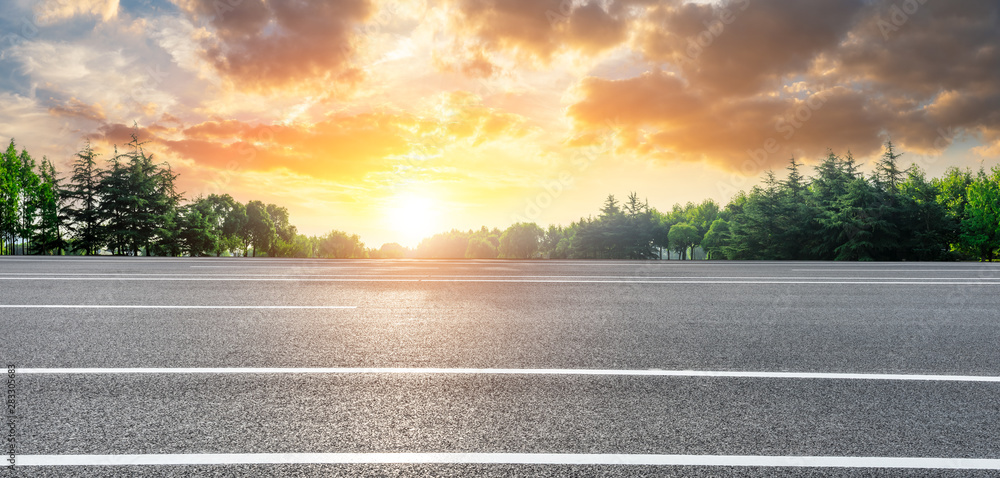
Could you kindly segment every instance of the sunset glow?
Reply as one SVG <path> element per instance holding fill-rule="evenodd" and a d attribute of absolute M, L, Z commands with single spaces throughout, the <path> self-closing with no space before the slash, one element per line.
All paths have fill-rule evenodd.
<path fill-rule="evenodd" d="M 0 13 L 3 40 L 0 62 L 0 136 L 51 160 L 62 173 L 87 139 L 105 159 L 128 140 L 133 123 L 155 158 L 169 162 L 187 199 L 224 191 L 243 203 L 257 199 L 287 207 L 300 233 L 321 234 L 337 229 L 359 234 L 370 248 L 392 241 L 411 246 L 427 235 L 453 228 L 505 227 L 524 218 L 542 225 L 565 224 L 596 212 L 606 194 L 636 192 L 658 208 L 711 198 L 724 205 L 737 191 L 752 188 L 766 169 L 782 170 L 793 155 L 810 169 L 830 150 L 852 154 L 868 166 L 889 137 L 905 154 L 904 159 L 937 177 L 949 166 L 990 168 L 1000 156 L 1000 33 L 997 2 L 786 1 L 772 0 L 701 1 L 419 0 L 315 0 L 291 2 L 268 0 L 90 0 L 77 2 L 18 0 Z"/>
<path fill-rule="evenodd" d="M 411 194 L 401 194 L 390 199 L 387 212 L 385 216 L 390 228 L 397 233 L 401 244 L 408 247 L 414 247 L 423 237 L 428 237 L 441 230 L 440 218 L 441 214 L 441 206 L 427 197 Z"/>

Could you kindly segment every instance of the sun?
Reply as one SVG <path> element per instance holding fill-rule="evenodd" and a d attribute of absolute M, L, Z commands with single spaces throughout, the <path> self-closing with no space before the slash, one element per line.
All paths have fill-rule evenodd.
<path fill-rule="evenodd" d="M 414 247 L 423 239 L 441 231 L 437 230 L 439 226 L 440 207 L 436 201 L 427 196 L 411 193 L 404 193 L 391 197 L 386 205 L 388 214 L 386 216 L 390 229 L 394 231 L 400 240 L 396 241 L 405 246 Z"/>

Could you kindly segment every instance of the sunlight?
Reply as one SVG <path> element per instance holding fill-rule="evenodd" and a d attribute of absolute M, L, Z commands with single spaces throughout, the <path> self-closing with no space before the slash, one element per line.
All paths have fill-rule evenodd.
<path fill-rule="evenodd" d="M 389 223 L 390 228 L 398 233 L 399 241 L 403 246 L 415 247 L 421 239 L 428 237 L 439 231 L 439 204 L 429 197 L 413 193 L 403 193 L 392 197 L 386 206 L 387 211 L 386 218 Z"/>

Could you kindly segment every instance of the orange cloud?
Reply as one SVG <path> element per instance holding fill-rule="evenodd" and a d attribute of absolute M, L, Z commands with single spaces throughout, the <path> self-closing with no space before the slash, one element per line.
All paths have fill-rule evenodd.
<path fill-rule="evenodd" d="M 483 106 L 478 97 L 465 92 L 456 92 L 442 97 L 433 116 L 423 117 L 399 113 L 372 113 L 353 115 L 335 115 L 315 124 L 263 124 L 232 120 L 211 120 L 181 128 L 156 124 L 137 130 L 140 140 L 150 142 L 147 148 L 190 161 L 190 166 L 224 170 L 257 171 L 263 172 L 285 170 L 293 174 L 324 180 L 359 181 L 371 174 L 391 172 L 406 163 L 405 156 L 415 154 L 423 158 L 436 157 L 444 150 L 460 142 L 472 148 L 501 139 L 521 137 L 531 131 L 522 117 Z M 103 124 L 91 138 L 107 145 L 123 145 L 130 141 L 134 128 L 123 124 Z M 423 170 L 438 166 L 420 163 Z"/>
<path fill-rule="evenodd" d="M 335 118 L 310 126 L 256 125 L 235 121 L 207 122 L 184 129 L 185 139 L 162 141 L 168 150 L 183 157 L 194 160 L 196 164 L 207 167 L 269 171 L 283 168 L 295 173 L 325 179 L 363 178 L 369 172 L 392 169 L 391 157 L 408 151 L 408 144 L 401 130 L 390 122 L 380 122 L 378 117 L 364 116 Z"/>
<path fill-rule="evenodd" d="M 879 128 L 888 118 L 881 106 L 848 89 L 834 88 L 801 98 L 752 97 L 746 98 L 713 97 L 694 92 L 679 78 L 665 72 L 650 72 L 634 78 L 616 81 L 593 78 L 584 79 L 580 87 L 582 100 L 570 106 L 567 114 L 574 119 L 577 136 L 569 141 L 569 145 L 585 145 L 597 139 L 600 131 L 617 130 L 619 138 L 618 145 L 623 151 L 667 159 L 706 160 L 721 167 L 751 173 L 785 164 L 790 156 L 819 156 L 828 148 L 849 148 L 861 155 L 876 151 L 880 145 Z"/>
<path fill-rule="evenodd" d="M 523 136 L 528 133 L 530 129 L 521 116 L 496 110 L 483 105 L 479 97 L 467 92 L 454 92 L 445 96 L 442 101 L 442 107 L 445 112 L 441 120 L 450 135 L 457 139 L 470 139 L 474 145 L 497 139 Z"/>
<path fill-rule="evenodd" d="M 622 81 L 588 77 L 579 83 L 580 99 L 566 111 L 576 124 L 569 146 L 587 146 L 600 137 L 594 131 L 618 129 L 618 148 L 636 154 L 667 159 L 704 159 L 726 168 L 751 171 L 780 165 L 792 155 L 821 156 L 827 148 L 852 149 L 858 156 L 876 152 L 887 135 L 906 150 L 937 155 L 959 134 L 975 134 L 988 145 L 1000 144 L 1000 84 L 995 79 L 1000 67 L 1000 6 L 994 2 L 912 4 L 905 12 L 892 2 L 832 1 L 736 0 L 726 3 L 659 2 L 645 5 L 632 21 L 636 32 L 632 46 L 649 60 L 673 64 L 676 75 L 655 71 Z M 632 2 L 614 2 L 611 12 L 637 6 Z M 986 146 L 975 150 L 987 155 L 998 148 Z"/>

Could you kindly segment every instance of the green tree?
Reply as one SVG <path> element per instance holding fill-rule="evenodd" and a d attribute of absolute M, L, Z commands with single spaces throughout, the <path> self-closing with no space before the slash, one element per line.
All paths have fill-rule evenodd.
<path fill-rule="evenodd" d="M 496 247 L 488 240 L 490 239 L 480 236 L 472 236 L 469 240 L 465 256 L 467 258 L 485 259 L 488 258 L 496 258 L 498 253 Z"/>
<path fill-rule="evenodd" d="M 297 234 L 290 245 L 290 251 L 285 254 L 286 257 L 304 258 L 313 257 L 314 255 L 314 246 L 307 236 L 301 234 Z"/>
<path fill-rule="evenodd" d="M 40 180 L 35 171 L 37 166 L 35 161 L 23 147 L 18 157 L 19 167 L 18 178 L 20 193 L 18 200 L 18 222 L 15 234 L 19 237 L 20 250 L 22 254 L 26 254 L 31 246 L 29 240 L 34 237 L 40 200 L 39 195 Z"/>
<path fill-rule="evenodd" d="M 70 224 L 70 228 L 73 239 L 70 247 L 75 251 L 81 251 L 87 255 L 92 255 L 97 253 L 104 243 L 102 232 L 102 218 L 100 197 L 103 172 L 97 165 L 96 159 L 98 154 L 94 152 L 88 141 L 82 150 L 76 154 L 69 183 L 61 194 L 67 199 L 62 211 Z"/>
<path fill-rule="evenodd" d="M 406 258 L 408 254 L 408 249 L 397 243 L 387 243 L 382 245 L 378 251 L 379 258 L 396 259 Z"/>
<path fill-rule="evenodd" d="M 275 227 L 267 211 L 267 207 L 262 201 L 254 200 L 247 203 L 246 208 L 246 215 L 247 219 L 242 236 L 244 239 L 244 249 L 253 248 L 252 256 L 256 258 L 258 251 L 267 251 L 276 238 L 276 234 Z"/>
<path fill-rule="evenodd" d="M 19 211 L 20 199 L 22 194 L 20 180 L 20 164 L 14 140 L 11 139 L 7 148 L 0 158 L 0 253 L 7 254 L 15 254 L 16 233 L 19 225 Z"/>
<path fill-rule="evenodd" d="M 701 236 L 699 235 L 696 227 L 686 223 L 681 223 L 671 226 L 669 234 L 669 239 L 672 249 L 679 253 L 681 260 L 686 259 L 688 250 L 701 241 Z"/>
<path fill-rule="evenodd" d="M 960 236 L 961 246 L 968 251 L 973 253 L 982 261 L 993 261 L 1000 246 L 1000 167 L 994 167 L 991 175 L 987 175 L 982 171 L 969 186 L 967 192 L 968 203 L 966 208 L 968 217 L 962 223 L 962 231 Z"/>
<path fill-rule="evenodd" d="M 775 245 L 773 254 L 777 258 L 790 259 L 801 258 L 799 259 L 812 258 L 812 245 L 815 241 L 814 231 L 819 227 L 815 220 L 817 212 L 808 190 L 808 184 L 799 171 L 800 164 L 792 157 L 787 168 L 788 172 L 785 180 L 780 182 L 778 193 L 778 203 L 774 234 Z"/>
<path fill-rule="evenodd" d="M 478 258 L 483 259 L 492 258 L 496 258 L 498 254 L 500 231 L 496 229 L 491 230 L 483 225 L 479 231 L 472 232 L 469 236 L 468 243 L 465 254 L 466 258 Z"/>
<path fill-rule="evenodd" d="M 536 223 L 515 223 L 506 229 L 500 237 L 499 244 L 499 253 L 501 258 L 524 259 L 529 259 L 535 257 L 541 240 L 544 235 L 544 231 Z"/>
<path fill-rule="evenodd" d="M 864 179 L 859 178 L 851 182 L 845 195 L 838 199 L 833 209 L 834 213 L 823 219 L 822 223 L 827 233 L 834 237 L 834 241 L 839 244 L 834 250 L 836 260 L 870 261 L 883 259 L 886 249 L 891 248 L 896 236 L 892 225 L 882 214 L 883 200 L 878 189 Z"/>
<path fill-rule="evenodd" d="M 41 254 L 55 253 L 61 255 L 66 245 L 62 231 L 66 218 L 61 212 L 62 199 L 60 193 L 61 189 L 57 173 L 53 163 L 44 156 L 39 168 L 40 183 L 38 187 L 37 199 L 38 223 L 33 232 L 31 241 L 32 247 L 32 253 Z"/>
<path fill-rule="evenodd" d="M 728 208 L 731 214 L 730 227 L 730 244 L 724 249 L 727 257 L 731 259 L 754 260 L 764 259 L 768 260 L 781 259 L 788 259 L 786 244 L 781 240 L 785 231 L 781 228 L 788 222 L 787 214 L 782 211 L 784 194 L 779 183 L 771 171 L 766 171 L 764 187 L 754 186 L 748 195 L 741 192 L 734 197 Z"/>
<path fill-rule="evenodd" d="M 621 210 L 619 204 L 613 194 L 609 194 L 605 201 L 605 203 L 601 210 L 601 215 L 607 217 L 614 216 L 620 214 Z"/>
<path fill-rule="evenodd" d="M 881 191 L 895 194 L 898 190 L 900 185 L 904 180 L 908 171 L 899 167 L 899 158 L 903 155 L 896 152 L 893 144 L 890 140 L 885 143 L 885 150 L 880 160 L 876 163 L 875 172 L 873 179 L 875 184 Z"/>
<path fill-rule="evenodd" d="M 725 257 L 725 249 L 728 247 L 730 239 L 729 234 L 729 223 L 721 218 L 717 218 L 711 225 L 700 243 L 705 250 L 707 259 L 717 259 Z"/>
<path fill-rule="evenodd" d="M 553 259 L 566 258 L 564 257 L 559 257 L 560 253 L 557 251 L 560 241 L 564 240 L 565 236 L 564 230 L 561 226 L 553 225 L 549 225 L 542 240 L 540 247 L 540 251 L 543 257 Z"/>
<path fill-rule="evenodd" d="M 350 235 L 342 231 L 335 230 L 322 237 L 316 238 L 316 251 L 317 257 L 338 259 L 347 258 L 365 258 L 365 251 L 364 244 L 360 241 L 360 237 L 356 235 Z"/>
<path fill-rule="evenodd" d="M 417 246 L 416 255 L 422 258 L 465 258 L 468 250 L 469 242 L 471 235 L 471 231 L 467 232 L 459 231 L 454 229 L 448 232 L 436 234 L 428 238 L 423 239 Z"/>
<path fill-rule="evenodd" d="M 968 200 L 968 188 L 974 181 L 971 171 L 952 167 L 947 170 L 942 178 L 933 179 L 932 184 L 937 190 L 936 202 L 944 209 L 951 228 L 947 233 L 945 240 L 950 253 L 954 254 L 960 257 L 969 257 L 969 251 L 963 248 L 961 241 L 961 226 L 968 218 L 967 208 Z"/>
<path fill-rule="evenodd" d="M 178 222 L 179 231 L 176 242 L 182 251 L 192 257 L 205 256 L 218 253 L 221 231 L 220 222 L 212 201 L 204 198 L 198 198 L 193 202 L 179 209 L 179 218 Z"/>
<path fill-rule="evenodd" d="M 220 241 L 216 252 L 218 256 L 225 252 L 231 254 L 241 250 L 244 256 L 248 245 L 244 241 L 247 222 L 248 220 L 246 206 L 236 201 L 229 195 L 213 195 L 208 196 L 207 200 L 211 203 L 220 226 Z"/>
<path fill-rule="evenodd" d="M 670 216 L 652 208 L 651 227 L 651 242 L 653 246 L 657 248 L 659 259 L 663 259 L 662 252 L 664 250 L 670 251 L 669 234 L 669 230 L 674 223 Z"/>
<path fill-rule="evenodd" d="M 176 232 L 177 207 L 182 198 L 174 188 L 175 175 L 167 164 L 154 164 L 152 155 L 147 155 L 143 148 L 144 143 L 138 140 L 137 126 L 131 134 L 128 152 L 113 157 L 109 168 L 101 179 L 99 189 L 101 201 L 100 205 L 101 217 L 109 248 L 116 254 L 138 255 L 143 252 L 147 255 L 179 250 L 176 241 Z M 164 230 L 172 233 L 164 235 Z"/>
<path fill-rule="evenodd" d="M 958 231 L 958 224 L 955 219 L 949 216 L 948 211 L 937 199 L 940 193 L 938 187 L 926 179 L 924 172 L 919 167 L 909 167 L 907 180 L 899 184 L 898 225 L 900 242 L 898 255 L 903 259 L 925 261 L 946 259 L 951 257 L 948 244 Z"/>
<path fill-rule="evenodd" d="M 278 206 L 273 204 L 267 204 L 266 210 L 275 230 L 275 236 L 268 249 L 268 255 L 272 257 L 283 257 L 293 250 L 291 246 L 297 234 L 297 228 L 290 223 L 289 214 L 287 208 Z"/>
<path fill-rule="evenodd" d="M 841 158 L 831 151 L 821 164 L 816 167 L 816 175 L 809 186 L 809 201 L 812 206 L 812 217 L 810 221 L 812 233 L 806 244 L 809 257 L 821 260 L 832 260 L 837 257 L 836 249 L 842 245 L 844 237 L 839 234 L 844 225 L 834 223 L 833 218 L 839 217 L 839 199 L 845 196 L 851 183 L 858 178 L 857 168 L 849 152 L 847 157 Z"/>

